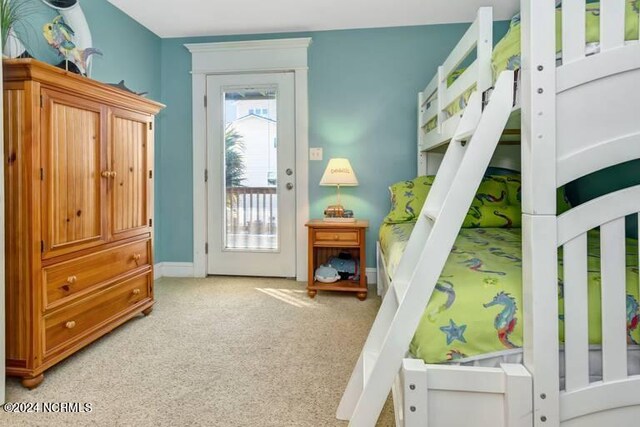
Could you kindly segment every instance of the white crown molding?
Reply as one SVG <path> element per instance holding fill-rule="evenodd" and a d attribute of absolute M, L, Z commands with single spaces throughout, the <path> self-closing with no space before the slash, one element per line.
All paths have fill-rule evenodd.
<path fill-rule="evenodd" d="M 234 42 L 200 43 L 183 45 L 192 53 L 192 75 L 230 74 L 234 73 L 253 72 L 292 71 L 307 70 L 308 47 L 311 43 L 312 38 L 291 38 L 289 39 L 257 40 Z"/>
<path fill-rule="evenodd" d="M 233 51 L 244 50 L 257 50 L 294 49 L 307 49 L 312 42 L 312 38 L 289 38 L 287 39 L 255 40 L 245 41 L 223 42 L 185 44 L 185 47 L 192 53 L 203 53 L 224 51 L 235 50 Z"/>

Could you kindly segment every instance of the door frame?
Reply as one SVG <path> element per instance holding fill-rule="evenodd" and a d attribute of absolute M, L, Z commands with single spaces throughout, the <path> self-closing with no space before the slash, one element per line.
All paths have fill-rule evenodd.
<path fill-rule="evenodd" d="M 286 174 L 285 170 L 295 168 L 295 77 L 293 72 L 272 72 L 256 74 L 251 73 L 216 75 L 207 75 L 207 91 L 209 99 L 207 115 L 208 121 L 207 161 L 210 173 L 207 197 L 209 250 L 207 257 L 207 274 L 283 277 L 296 277 L 296 198 L 297 188 L 288 189 L 286 185 L 295 182 L 295 174 L 291 176 Z M 223 172 L 226 153 L 225 131 L 227 126 L 225 93 L 233 92 L 237 90 L 243 91 L 248 88 L 260 88 L 272 91 L 275 102 L 267 108 L 276 109 L 277 118 L 275 122 L 277 143 L 275 150 L 277 167 L 276 172 L 277 182 L 275 187 L 277 228 L 277 246 L 272 249 L 244 248 L 227 249 L 225 243 L 228 230 L 226 216 L 228 212 L 225 177 Z M 259 215 L 260 203 L 258 195 L 257 205 L 259 211 L 250 211 L 249 218 L 253 215 Z M 245 139 L 247 151 L 252 143 L 251 139 Z M 250 164 L 246 163 L 247 172 L 251 172 Z M 235 131 L 242 131 L 237 126 Z M 265 139 L 270 145 L 272 141 Z M 266 180 L 262 186 L 267 186 Z"/>
<path fill-rule="evenodd" d="M 207 127 L 206 102 L 206 79 L 208 75 L 244 73 L 294 72 L 295 130 L 295 145 L 296 167 L 295 185 L 297 190 L 296 199 L 296 280 L 305 282 L 307 273 L 307 236 L 305 224 L 309 217 L 308 174 L 308 75 L 307 54 L 312 38 L 293 38 L 289 39 L 259 40 L 250 41 L 184 44 L 192 55 L 193 153 L 193 277 L 207 277 L 207 256 L 205 248 L 208 233 L 200 232 L 207 229 L 207 208 L 205 175 L 206 167 Z"/>

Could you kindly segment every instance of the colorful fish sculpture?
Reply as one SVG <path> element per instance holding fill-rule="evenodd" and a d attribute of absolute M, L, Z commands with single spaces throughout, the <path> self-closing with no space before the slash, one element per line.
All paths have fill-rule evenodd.
<path fill-rule="evenodd" d="M 49 45 L 58 51 L 61 56 L 68 60 L 72 61 L 80 70 L 83 75 L 86 75 L 87 67 L 87 61 L 93 54 L 103 55 L 98 49 L 93 48 L 89 48 L 82 50 L 78 49 L 73 40 L 75 33 L 70 26 L 66 24 L 62 16 L 57 16 L 53 21 L 44 25 L 43 30 L 43 34 Z"/>

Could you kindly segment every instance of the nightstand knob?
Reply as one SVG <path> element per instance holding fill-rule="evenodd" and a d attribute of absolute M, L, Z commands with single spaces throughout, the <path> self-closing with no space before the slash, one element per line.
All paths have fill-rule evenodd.
<path fill-rule="evenodd" d="M 339 235 L 337 234 L 335 235 L 334 236 L 334 240 L 339 240 Z"/>

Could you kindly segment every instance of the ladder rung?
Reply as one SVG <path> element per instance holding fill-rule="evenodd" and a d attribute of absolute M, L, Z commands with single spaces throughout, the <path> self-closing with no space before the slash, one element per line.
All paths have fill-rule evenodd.
<path fill-rule="evenodd" d="M 469 129 L 464 131 L 463 131 L 455 135 L 454 139 L 459 142 L 462 141 L 469 141 L 475 132 L 475 129 Z"/>
<path fill-rule="evenodd" d="M 393 281 L 394 296 L 397 303 L 398 306 L 405 294 L 408 284 L 409 283 L 405 282 L 399 280 L 399 281 Z"/>
<path fill-rule="evenodd" d="M 438 216 L 438 211 L 434 210 L 424 209 L 423 212 L 423 214 L 425 217 L 433 222 L 435 222 Z"/>
<path fill-rule="evenodd" d="M 378 358 L 379 353 L 371 351 L 365 351 L 363 355 L 363 382 L 365 386 L 368 381 L 372 371 Z"/>

